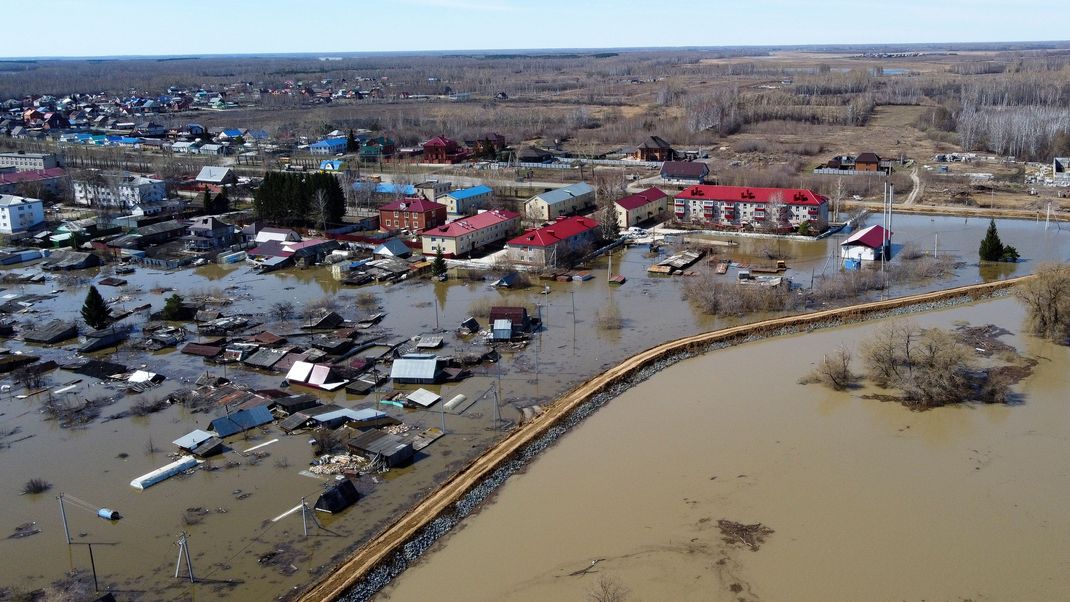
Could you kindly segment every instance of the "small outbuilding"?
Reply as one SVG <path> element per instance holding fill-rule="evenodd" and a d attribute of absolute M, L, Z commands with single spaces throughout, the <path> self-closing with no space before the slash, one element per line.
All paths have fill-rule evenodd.
<path fill-rule="evenodd" d="M 892 233 L 879 225 L 873 225 L 858 231 L 850 236 L 840 244 L 841 250 L 841 258 L 845 260 L 852 260 L 873 261 L 890 258 L 891 240 Z"/>
<path fill-rule="evenodd" d="M 345 479 L 327 490 L 318 498 L 314 506 L 315 510 L 331 514 L 337 513 L 342 511 L 356 503 L 359 499 L 359 495 L 352 481 Z"/>

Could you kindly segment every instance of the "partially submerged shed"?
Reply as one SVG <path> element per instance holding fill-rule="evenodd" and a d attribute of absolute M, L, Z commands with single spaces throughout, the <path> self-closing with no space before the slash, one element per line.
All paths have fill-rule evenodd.
<path fill-rule="evenodd" d="M 224 438 L 272 422 L 273 416 L 266 406 L 259 406 L 248 409 L 244 409 L 212 421 L 209 428 L 216 432 L 218 436 Z"/>
<path fill-rule="evenodd" d="M 401 466 L 410 461 L 415 453 L 411 441 L 404 441 L 401 437 L 379 430 L 368 430 L 348 441 L 347 446 L 351 451 L 382 462 L 391 467 Z"/>
<path fill-rule="evenodd" d="M 58 319 L 54 319 L 36 328 L 24 332 L 24 339 L 31 342 L 43 344 L 55 344 L 76 337 L 78 332 L 76 324 Z"/>
<path fill-rule="evenodd" d="M 440 381 L 442 377 L 442 372 L 438 356 L 434 354 L 407 354 L 393 361 L 390 378 L 397 384 L 433 384 Z"/>
<path fill-rule="evenodd" d="M 352 481 L 345 479 L 334 486 L 326 490 L 317 500 L 314 506 L 315 510 L 332 514 L 342 511 L 356 503 L 359 499 L 359 495 Z"/>

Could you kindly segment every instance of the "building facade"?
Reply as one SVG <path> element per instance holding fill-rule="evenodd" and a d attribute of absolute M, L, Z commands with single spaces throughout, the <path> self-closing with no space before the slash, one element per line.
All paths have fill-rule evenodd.
<path fill-rule="evenodd" d="M 40 200 L 11 195 L 0 195 L 0 234 L 11 234 L 24 232 L 44 223 L 44 215 L 43 202 Z"/>
<path fill-rule="evenodd" d="M 662 220 L 668 218 L 669 196 L 658 188 L 651 188 L 645 191 L 621 198 L 615 202 L 614 207 L 616 212 L 618 225 L 622 230 L 652 220 Z"/>
<path fill-rule="evenodd" d="M 480 209 L 485 208 L 488 203 L 491 199 L 493 192 L 491 188 L 483 185 L 457 190 L 445 194 L 442 198 L 449 214 L 458 215 L 473 215 Z"/>
<path fill-rule="evenodd" d="M 422 252 L 427 255 L 434 255 L 439 252 L 448 257 L 459 257 L 506 240 L 515 235 L 520 228 L 520 215 L 514 212 L 502 210 L 483 211 L 484 212 L 427 230 L 421 235 Z"/>
<path fill-rule="evenodd" d="M 379 208 L 380 220 L 380 230 L 386 232 L 403 229 L 414 231 L 421 231 L 445 224 L 447 217 L 447 206 L 419 197 L 400 199 Z"/>
<path fill-rule="evenodd" d="M 542 221 L 551 221 L 560 216 L 579 213 L 595 206 L 595 191 L 593 187 L 586 183 L 581 182 L 534 196 L 525 203 L 525 209 L 528 219 Z"/>
<path fill-rule="evenodd" d="M 799 189 L 762 188 L 730 186 L 697 185 L 687 188 L 674 196 L 673 211 L 675 220 L 718 227 L 738 229 L 780 229 L 799 226 L 803 222 L 809 221 L 823 228 L 828 221 L 828 203 L 826 198 L 809 190 Z"/>
<path fill-rule="evenodd" d="M 123 208 L 129 208 L 143 203 L 163 201 L 166 197 L 166 186 L 164 181 L 139 176 L 121 175 L 104 175 L 101 181 L 78 180 L 73 183 L 75 203 L 90 206 L 107 206 Z"/>
<path fill-rule="evenodd" d="M 59 165 L 56 155 L 49 153 L 28 153 L 19 151 L 17 152 L 8 152 L 0 153 L 0 167 L 15 167 L 17 172 L 30 171 L 41 171 L 58 167 Z"/>
<path fill-rule="evenodd" d="M 506 244 L 510 260 L 530 265 L 553 267 L 567 263 L 589 249 L 597 239 L 599 224 L 595 220 L 581 216 L 563 217 L 550 225 L 528 231 L 510 240 Z"/>

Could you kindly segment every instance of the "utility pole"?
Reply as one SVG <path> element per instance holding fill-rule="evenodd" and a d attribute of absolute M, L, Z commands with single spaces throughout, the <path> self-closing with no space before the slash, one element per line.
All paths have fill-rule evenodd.
<path fill-rule="evenodd" d="M 190 583 L 195 583 L 195 579 L 188 547 L 188 535 L 183 531 L 177 543 L 179 547 L 178 556 L 176 563 L 175 578 L 179 577 L 182 561 L 185 559 Z"/>
<path fill-rule="evenodd" d="M 94 590 L 96 593 L 100 591 L 93 553 L 92 547 L 92 543 L 87 543 L 91 565 L 92 574 L 93 574 Z"/>
<path fill-rule="evenodd" d="M 66 542 L 68 546 L 71 545 L 71 541 L 68 524 L 63 501 L 63 493 L 60 493 L 57 497 L 59 503 L 62 521 L 63 524 Z"/>

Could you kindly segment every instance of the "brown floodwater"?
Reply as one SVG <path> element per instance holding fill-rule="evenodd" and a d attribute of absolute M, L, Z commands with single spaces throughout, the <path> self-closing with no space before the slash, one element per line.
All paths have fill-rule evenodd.
<path fill-rule="evenodd" d="M 476 403 L 461 413 L 445 413 L 447 435 L 431 445 L 412 467 L 360 483 L 366 496 L 352 509 L 327 521 L 332 532 L 302 539 L 300 518 L 265 523 L 306 496 L 312 501 L 326 483 L 299 474 L 312 458 L 306 435 L 286 436 L 274 426 L 248 439 L 238 436 L 227 442 L 234 451 L 212 462 L 221 469 L 173 479 L 141 492 L 129 487 L 130 480 L 170 461 L 171 441 L 225 412 L 194 414 L 177 405 L 149 417 L 103 420 L 135 404 L 137 396 L 122 397 L 89 426 L 69 431 L 41 417 L 41 398 L 19 399 L 20 386 L 0 391 L 0 433 L 18 431 L 0 439 L 0 464 L 6 485 L 0 488 L 0 585 L 29 589 L 47 585 L 72 568 L 89 569 L 87 546 L 65 546 L 55 494 L 61 491 L 94 505 L 116 509 L 126 518 L 109 524 L 82 509 L 68 509 L 76 542 L 94 542 L 94 556 L 102 584 L 142 594 L 145 599 L 269 599 L 306 583 L 339 553 L 360 543 L 503 435 L 495 426 L 494 400 L 483 393 L 499 387 L 497 366 L 477 366 L 474 378 L 433 388 L 447 398 L 462 392 Z M 175 272 L 138 268 L 124 288 L 99 287 L 106 299 L 125 295 L 120 305 L 131 308 L 148 303 L 161 310 L 165 296 L 149 292 L 156 287 L 172 287 L 185 296 L 204 292 L 234 300 L 223 312 L 262 315 L 274 301 L 309 302 L 328 296 L 335 299 L 343 316 L 352 320 L 370 311 L 356 304 L 358 293 L 373 293 L 386 316 L 381 325 L 361 337 L 394 340 L 442 329 L 446 339 L 445 355 L 465 346 L 452 332 L 477 303 L 526 304 L 543 318 L 545 327 L 527 349 L 505 353 L 501 365 L 502 417 L 515 422 L 521 415 L 515 408 L 547 402 L 599 371 L 643 349 L 679 337 L 739 322 L 699 313 L 680 296 L 680 278 L 649 277 L 645 270 L 654 260 L 639 247 L 614 253 L 612 271 L 628 277 L 626 285 L 614 289 L 606 284 L 607 259 L 602 258 L 592 267 L 595 278 L 587 282 L 549 283 L 549 294 L 540 294 L 543 285 L 516 291 L 491 290 L 486 282 L 450 281 L 432 284 L 426 280 L 355 288 L 342 287 L 325 268 L 296 269 L 260 276 L 241 266 L 207 266 Z M 974 251 L 988 221 L 896 216 L 897 240 L 930 240 L 939 231 L 941 252 L 957 253 L 967 262 L 950 281 L 895 285 L 891 295 L 1029 273 L 1039 261 L 1070 257 L 1070 233 L 1027 221 L 999 220 L 1003 241 L 1016 245 L 1029 261 L 996 269 L 976 266 Z M 168 377 L 163 387 L 141 395 L 154 398 L 183 387 L 207 371 L 222 375 L 223 369 L 171 350 L 149 353 L 125 349 L 94 354 L 133 367 L 145 366 Z M 21 323 L 57 318 L 76 320 L 87 286 L 65 280 L 36 285 L 0 284 L 0 295 L 62 291 L 13 317 Z M 807 284 L 811 273 L 835 267 L 826 260 L 843 236 L 813 243 L 788 243 L 792 277 Z M 120 393 L 113 385 L 55 370 L 44 381 L 54 391 L 81 378 L 65 396 L 73 401 Z M 187 530 L 196 570 L 207 582 L 192 586 L 173 578 L 177 534 Z M 225 375 L 253 388 L 277 388 L 284 377 L 231 366 Z M 10 339 L 4 346 L 64 362 L 74 359 L 73 343 L 45 348 Z M 439 411 L 409 411 L 383 406 L 385 411 L 421 428 L 441 425 Z M 619 331 L 598 328 L 597 311 L 608 304 L 617 305 L 625 322 Z M 284 545 L 293 547 L 292 561 L 280 567 L 257 562 L 260 557 Z M 53 483 L 53 491 L 37 496 L 19 495 L 23 482 L 35 476 Z M 374 403 L 374 397 L 339 393 L 318 395 L 350 408 Z M 745 240 L 732 255 L 745 262 L 760 254 L 769 242 Z M 18 525 L 35 521 L 42 533 L 23 539 L 2 539 Z M 276 438 L 280 440 L 262 449 L 271 455 L 258 462 L 236 452 Z M 636 473 L 636 484 L 621 492 L 620 499 L 632 498 L 647 475 Z M 209 511 L 188 525 L 184 517 L 190 507 Z M 297 328 L 292 324 L 270 327 L 286 335 Z M 97 270 L 76 274 L 96 281 Z M 546 525 L 542 512 L 528 520 Z M 140 327 L 143 316 L 127 320 Z M 31 272 L 33 265 L 10 268 Z"/>
<path fill-rule="evenodd" d="M 453 600 L 578 600 L 604 577 L 629 589 L 634 600 L 954 600 L 1063 599 L 1070 590 L 1070 515 L 1065 510 L 1070 478 L 1064 459 L 1070 451 L 1070 416 L 1066 395 L 1070 379 L 1070 349 L 1012 335 L 1003 339 L 1041 361 L 1034 375 L 1018 385 L 1025 402 L 1014 406 L 966 406 L 914 413 L 897 404 L 860 398 L 867 390 L 837 393 L 819 386 L 796 384 L 819 356 L 841 344 L 856 345 L 883 322 L 873 323 L 742 345 L 681 362 L 614 399 L 504 485 L 493 500 L 378 596 L 384 600 L 420 600 L 449 592 Z M 1013 299 L 1004 299 L 911 317 L 919 325 L 949 327 L 959 320 L 1020 330 L 1023 312 Z M 762 523 L 775 531 L 756 552 L 723 543 L 717 520 Z M 571 575 L 597 561 L 588 574 Z"/>

